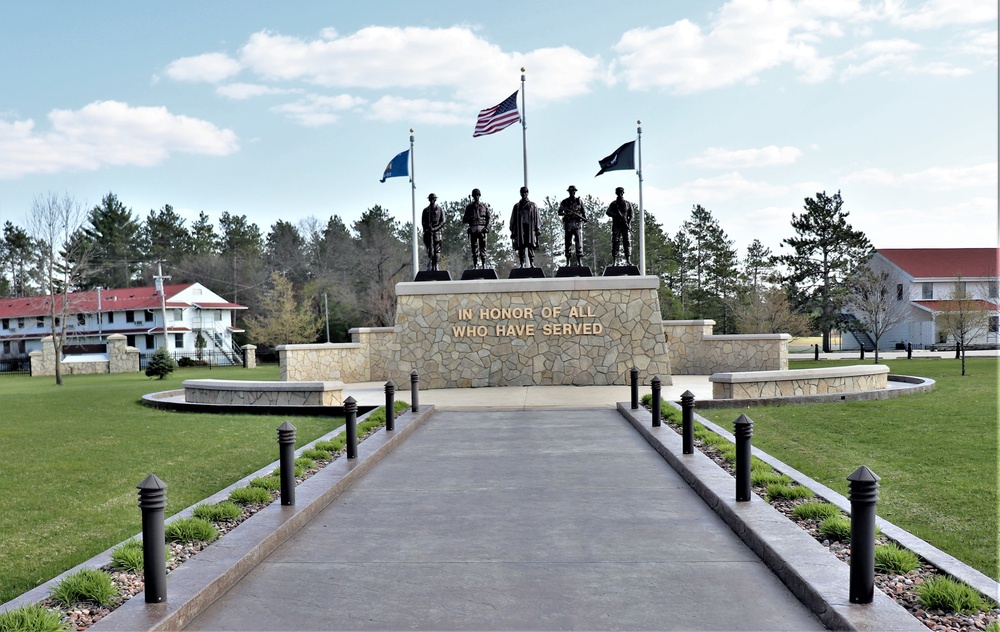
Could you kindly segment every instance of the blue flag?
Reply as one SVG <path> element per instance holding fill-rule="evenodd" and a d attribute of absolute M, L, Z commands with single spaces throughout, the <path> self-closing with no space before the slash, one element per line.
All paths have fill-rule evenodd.
<path fill-rule="evenodd" d="M 386 167 L 380 182 L 384 183 L 387 178 L 403 176 L 409 176 L 408 168 L 409 150 L 406 150 L 396 155 L 389 163 Z"/>

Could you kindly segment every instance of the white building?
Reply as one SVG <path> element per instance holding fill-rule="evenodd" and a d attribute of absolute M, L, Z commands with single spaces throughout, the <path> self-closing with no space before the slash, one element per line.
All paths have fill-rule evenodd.
<path fill-rule="evenodd" d="M 880 341 L 881 349 L 891 349 L 910 343 L 914 348 L 925 349 L 937 345 L 952 346 L 956 343 L 939 330 L 936 320 L 948 307 L 948 299 L 952 297 L 957 284 L 961 283 L 968 297 L 977 299 L 976 305 L 991 312 L 987 329 L 970 344 L 979 345 L 998 345 L 998 326 L 1000 322 L 1000 288 L 998 276 L 998 260 L 1000 248 L 924 248 L 920 249 L 879 249 L 867 265 L 877 271 L 885 270 L 896 279 L 896 300 L 909 302 L 909 309 L 903 322 L 889 330 Z M 859 341 L 852 335 L 844 333 L 842 349 L 859 349 Z M 871 343 L 865 338 L 866 347 Z"/>
<path fill-rule="evenodd" d="M 247 307 L 227 301 L 198 283 L 166 285 L 161 295 L 154 286 L 70 293 L 67 297 L 68 307 L 66 344 L 71 347 L 102 345 L 110 334 L 126 335 L 128 345 L 147 353 L 164 346 L 176 357 L 198 357 L 197 342 L 199 332 L 205 344 L 201 352 L 211 354 L 220 362 L 242 363 L 241 351 L 233 345 L 232 333 L 244 331 L 235 327 L 235 313 Z M 41 349 L 41 338 L 51 335 L 50 308 L 54 298 L 56 318 L 60 318 L 63 306 L 61 294 L 54 297 L 46 296 L 0 299 L 0 354 L 7 356 L 23 355 Z"/>

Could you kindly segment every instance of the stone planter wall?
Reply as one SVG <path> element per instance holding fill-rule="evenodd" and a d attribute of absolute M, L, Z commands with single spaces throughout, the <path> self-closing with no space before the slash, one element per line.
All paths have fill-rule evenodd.
<path fill-rule="evenodd" d="M 340 406 L 343 402 L 343 383 L 332 381 L 312 381 L 290 382 L 199 379 L 201 380 L 186 380 L 182 383 L 186 402 L 218 405 L 267 406 Z"/>
<path fill-rule="evenodd" d="M 726 371 L 749 371 L 788 370 L 788 343 L 792 337 L 787 334 L 712 335 L 715 320 L 691 320 L 686 321 L 664 321 L 663 325 L 670 356 L 671 367 L 676 375 L 705 375 Z"/>
<path fill-rule="evenodd" d="M 324 381 L 335 380 L 351 383 L 370 381 L 368 346 L 355 343 L 324 343 L 313 344 L 279 345 L 276 349 L 279 355 L 280 379 L 284 381 Z"/>
<path fill-rule="evenodd" d="M 857 366 L 775 371 L 762 371 L 738 373 L 720 373 L 709 376 L 713 385 L 713 399 L 737 399 L 785 397 L 878 390 L 887 388 L 889 369 L 886 365 L 863 365 Z"/>

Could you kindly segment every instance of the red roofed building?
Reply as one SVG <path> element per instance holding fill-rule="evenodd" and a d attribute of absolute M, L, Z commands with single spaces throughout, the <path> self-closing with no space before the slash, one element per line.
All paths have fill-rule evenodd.
<path fill-rule="evenodd" d="M 199 283 L 165 285 L 162 294 L 154 286 L 133 288 L 100 290 L 68 294 L 67 346 L 104 344 L 109 334 L 126 335 L 128 345 L 147 353 L 165 345 L 177 357 L 196 357 L 196 341 L 199 332 L 206 343 L 204 351 L 219 353 L 233 363 L 241 363 L 241 354 L 232 342 L 232 334 L 243 330 L 235 328 L 235 312 L 247 308 L 227 301 Z M 41 338 L 51 335 L 50 308 L 51 296 L 0 299 L 0 354 L 7 356 L 23 355 L 41 349 Z M 62 296 L 54 296 L 56 317 L 63 312 Z M 164 335 L 164 314 L 166 318 L 166 339 Z"/>
<path fill-rule="evenodd" d="M 922 248 L 918 249 L 879 249 L 867 265 L 877 270 L 886 270 L 898 279 L 896 300 L 909 301 L 911 309 L 906 320 L 889 331 L 880 342 L 882 347 L 891 348 L 898 344 L 911 343 L 914 348 L 927 348 L 937 345 L 955 345 L 936 326 L 936 317 L 945 311 L 958 283 L 962 283 L 967 296 L 977 299 L 976 304 L 992 312 L 988 328 L 971 344 L 998 345 L 998 326 L 1000 322 L 1000 285 L 998 276 L 1000 248 Z M 850 337 L 844 335 L 843 348 L 857 348 L 859 343 L 849 344 Z"/>

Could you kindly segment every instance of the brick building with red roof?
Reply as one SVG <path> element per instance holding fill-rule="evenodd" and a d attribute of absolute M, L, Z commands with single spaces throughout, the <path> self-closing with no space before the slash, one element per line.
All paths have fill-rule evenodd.
<path fill-rule="evenodd" d="M 128 345 L 147 353 L 165 345 L 176 357 L 196 357 L 196 341 L 200 332 L 205 343 L 204 350 L 233 363 L 241 362 L 240 353 L 233 343 L 232 333 L 242 331 L 235 326 L 236 312 L 247 307 L 227 301 L 199 283 L 165 285 L 161 294 L 155 286 L 68 293 L 67 346 L 102 345 L 109 334 L 126 335 Z M 63 295 L 0 299 L 0 356 L 19 356 L 41 349 L 41 339 L 51 334 L 51 301 L 55 300 L 57 319 L 63 311 Z"/>

